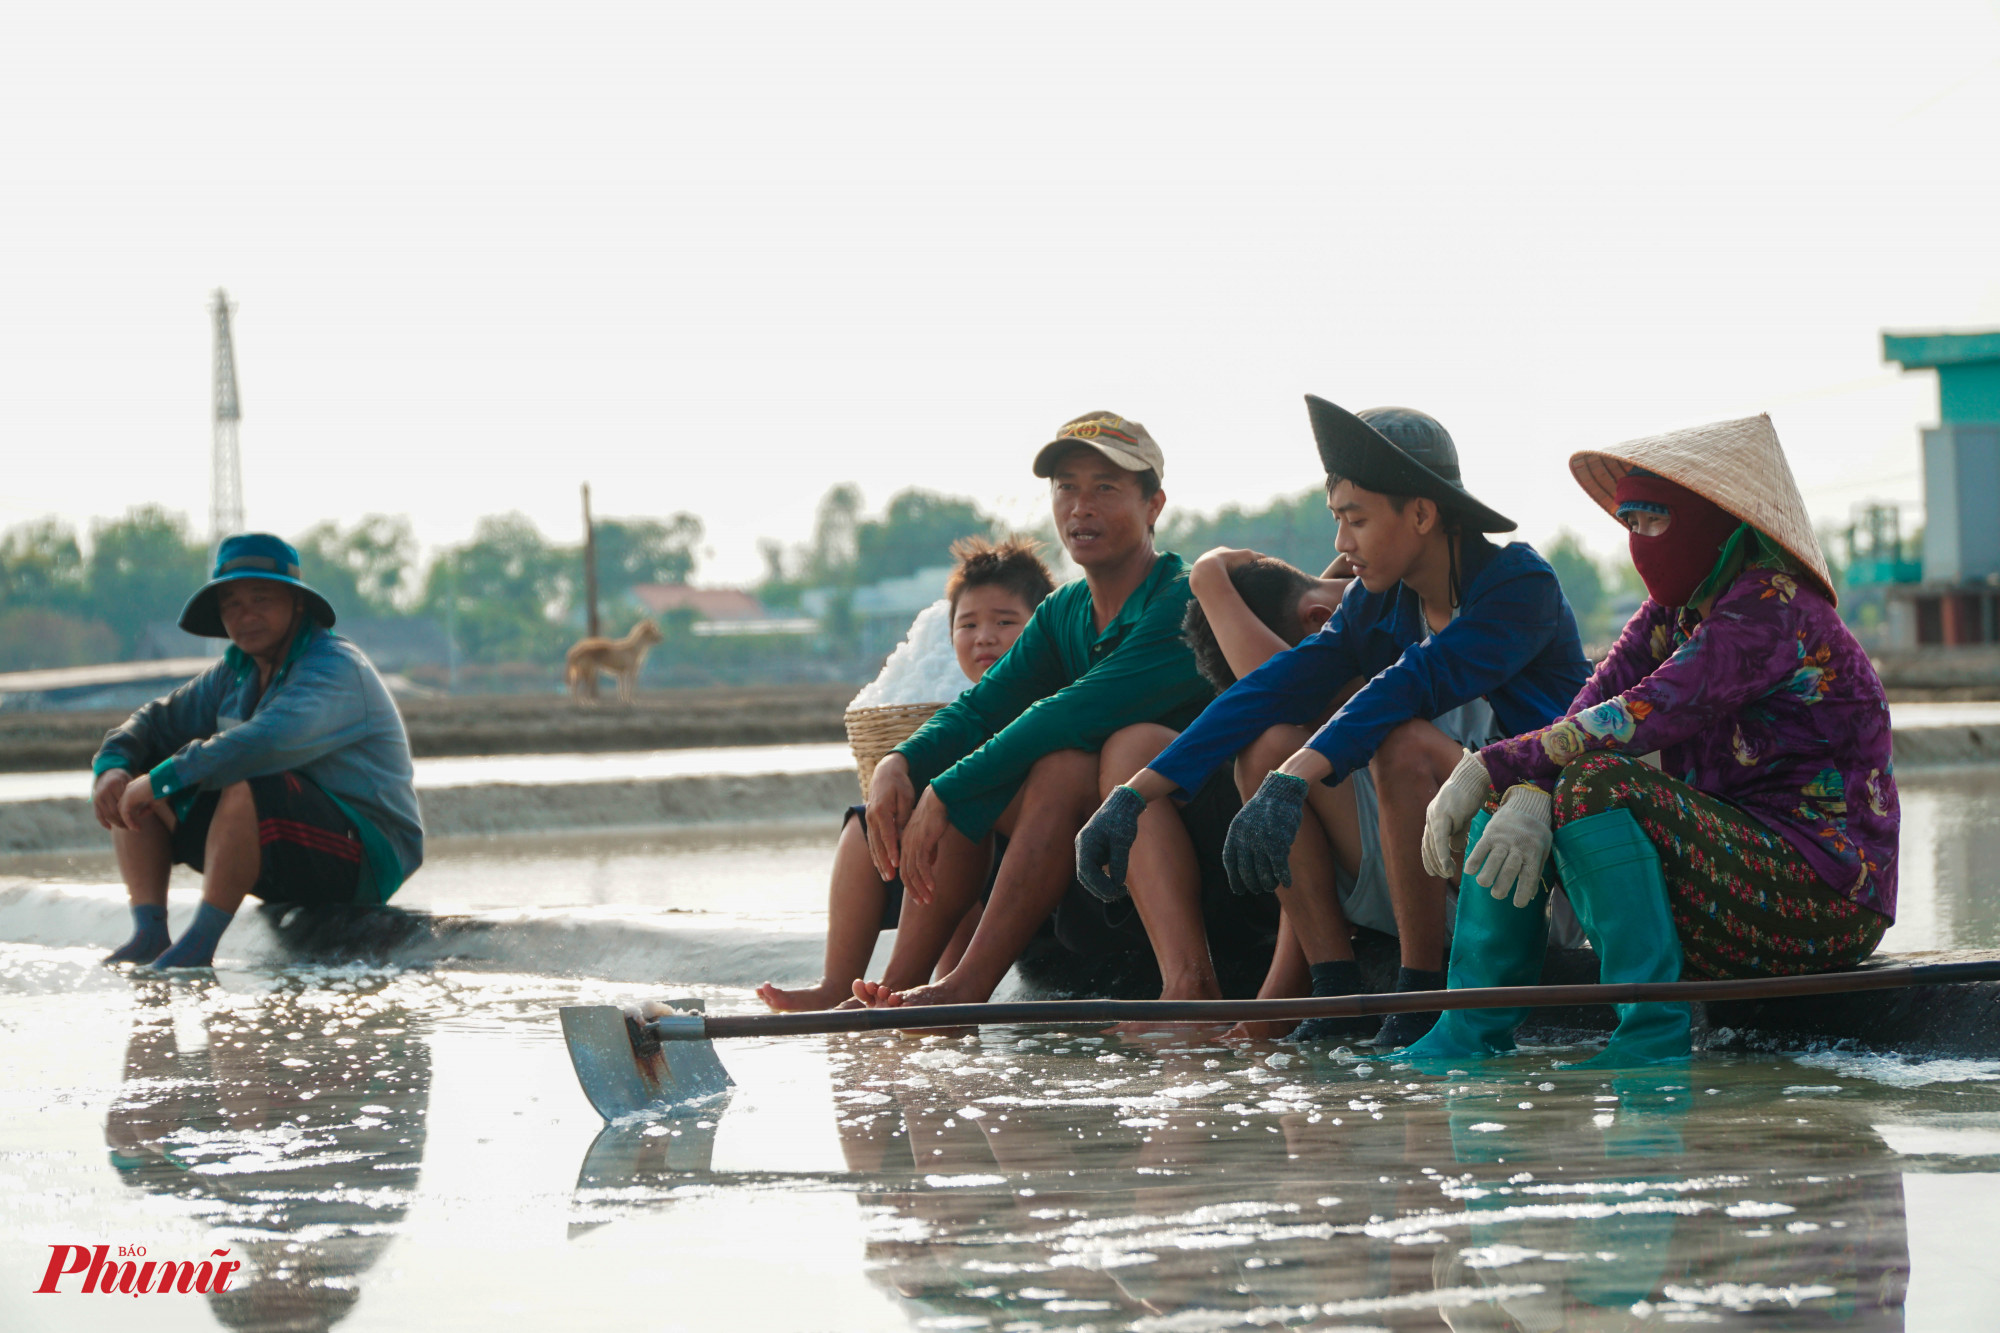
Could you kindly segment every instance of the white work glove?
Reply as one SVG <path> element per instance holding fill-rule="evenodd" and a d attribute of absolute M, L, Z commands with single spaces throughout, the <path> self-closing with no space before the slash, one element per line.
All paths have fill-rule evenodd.
<path fill-rule="evenodd" d="M 1531 784 L 1520 784 L 1510 788 L 1485 828 L 1479 841 L 1465 856 L 1465 869 L 1481 887 L 1489 889 L 1495 899 L 1504 899 L 1511 890 L 1516 908 L 1526 908 L 1540 892 L 1542 871 L 1552 843 L 1552 795 Z"/>
<path fill-rule="evenodd" d="M 1491 785 L 1487 771 L 1477 754 L 1467 751 L 1427 808 L 1426 820 L 1421 841 L 1421 860 L 1427 874 L 1454 881 L 1459 877 L 1459 861 L 1469 823 L 1491 797 Z"/>

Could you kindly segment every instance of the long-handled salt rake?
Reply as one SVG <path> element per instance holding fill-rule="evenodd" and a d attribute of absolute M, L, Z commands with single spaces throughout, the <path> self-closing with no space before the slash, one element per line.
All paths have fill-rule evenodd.
<path fill-rule="evenodd" d="M 1071 1000 L 896 1007 L 708 1017 L 701 1000 L 677 999 L 634 1007 L 574 1006 L 561 1009 L 561 1025 L 584 1093 L 607 1121 L 639 1112 L 658 1112 L 715 1095 L 733 1084 L 712 1046 L 714 1039 L 993 1025 L 1073 1025 L 1130 1022 L 1207 1023 L 1367 1016 L 1430 1010 L 1772 999 L 2000 980 L 2000 959 L 1749 980 L 1508 987 L 1266 1000 L 1176 1001 Z"/>

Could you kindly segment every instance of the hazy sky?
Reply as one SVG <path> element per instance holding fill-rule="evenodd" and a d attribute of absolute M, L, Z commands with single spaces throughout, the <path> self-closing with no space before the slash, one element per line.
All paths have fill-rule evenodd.
<path fill-rule="evenodd" d="M 2000 4 L 1693 4 L 1651 5 L 322 5 L 12 5 L 0 10 L 0 443 L 0 526 L 54 511 L 79 523 L 154 499 L 207 523 L 210 289 L 236 300 L 248 519 L 291 535 L 320 519 L 407 511 L 427 545 L 463 539 L 479 515 L 519 509 L 564 541 L 578 535 L 577 483 L 590 480 L 603 515 L 697 511 L 709 526 L 704 582 L 753 579 L 758 536 L 801 539 L 827 486 L 855 480 L 874 509 L 907 484 L 965 494 L 1019 519 L 1044 512 L 1030 454 L 1068 416 L 1103 407 L 1143 420 L 1165 448 L 1170 504 L 1255 503 L 1319 480 L 1300 395 L 1428 409 L 1458 438 L 1471 487 L 1538 541 L 1567 524 L 1610 551 L 1619 534 L 1568 479 L 1569 452 L 1663 429 L 1769 409 L 1817 517 L 1839 521 L 1863 498 L 1919 499 L 1916 428 L 1935 417 L 1935 381 L 1881 365 L 1879 330 L 2000 324 Z"/>

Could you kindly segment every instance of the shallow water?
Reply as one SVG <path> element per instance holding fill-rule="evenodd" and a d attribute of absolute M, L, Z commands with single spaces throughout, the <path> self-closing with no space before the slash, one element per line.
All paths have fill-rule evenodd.
<path fill-rule="evenodd" d="M 516 908 L 644 907 L 679 913 L 824 916 L 828 876 L 839 825 L 831 819 L 634 831 L 533 834 L 501 838 L 459 837 L 429 840 L 426 864 L 393 899 L 397 907 L 448 912 Z M 0 857 L 0 876 L 26 877 L 49 883 L 116 884 L 116 865 L 108 850 L 92 853 L 55 853 Z M 197 894 L 201 877 L 186 867 L 175 867 L 173 889 Z"/>
<path fill-rule="evenodd" d="M 0 859 L 0 936 L 42 944 L 0 943 L 0 1232 L 0 1328 L 468 1328 L 618 1325 L 773 1329 L 1310 1328 L 1597 1329 L 1699 1323 L 1758 1328 L 1959 1329 L 1990 1326 L 2000 1282 L 1984 1241 L 2000 1221 L 2000 1062 L 1916 1061 L 1823 1050 L 1782 1055 L 1702 1054 L 1683 1076 L 1617 1079 L 1558 1069 L 1554 1049 L 1450 1078 L 1347 1056 L 1312 1059 L 1284 1047 L 997 1028 L 971 1037 L 878 1037 L 722 1043 L 737 1090 L 668 1120 L 604 1129 L 576 1087 L 553 1016 L 558 1005 L 661 995 L 582 976 L 699 976 L 713 1009 L 754 1008 L 745 985 L 790 966 L 809 976 L 833 843 L 831 821 L 637 834 L 441 840 L 398 904 L 492 915 L 474 962 L 403 968 L 242 965 L 284 956 L 257 920 L 232 928 L 217 977 L 140 981 L 96 963 L 123 919 L 107 855 Z M 1967 769 L 1907 775 L 1903 905 L 1885 949 L 2000 946 L 1992 867 L 2000 864 L 2000 769 Z M 150 1297 L 140 1307 L 35 1293 L 55 1244 L 145 1245 L 152 1259 L 202 1258 L 221 1247 L 248 1265 L 229 1294 Z"/>
<path fill-rule="evenodd" d="M 650 907 L 673 912 L 794 919 L 803 926 L 823 914 L 838 818 L 817 821 L 630 831 L 433 840 L 426 866 L 396 897 L 397 906 L 443 911 L 528 908 Z M 1892 953 L 1947 948 L 2000 948 L 2000 765 L 1914 771 L 1901 779 L 1904 820 L 1898 919 L 1881 946 Z M 22 876 L 53 883 L 115 883 L 115 865 L 106 852 L 0 857 L 0 877 Z M 199 879 L 178 867 L 175 888 L 192 891 Z"/>
<path fill-rule="evenodd" d="M 1522 1329 L 1647 1327 L 1684 1321 L 1757 1328 L 1980 1328 L 2000 1288 L 1982 1239 L 2000 1218 L 2000 1065 L 1820 1053 L 1799 1058 L 1705 1055 L 1680 1074 L 1616 1078 L 1554 1068 L 1559 1051 L 1536 1051 L 1472 1075 L 1432 1076 L 1342 1054 L 1313 1060 L 1278 1045 L 1231 1049 L 1184 1033 L 1129 1038 L 1042 1030 L 722 1043 L 736 1090 L 677 1116 L 604 1129 L 577 1091 L 552 1016 L 559 1003 L 633 999 L 638 990 L 518 976 L 355 968 L 223 969 L 214 980 L 139 981 L 97 965 L 95 952 L 0 945 L 0 1009 L 11 1073 L 0 1093 L 0 1327 L 296 1329 L 559 1327 L 1212 1330 L 1245 1327 Z M 143 1308 L 33 1292 L 57 1243 L 144 1245 L 155 1260 L 225 1250 L 247 1265 L 228 1294 L 148 1297 Z M 712 1008 L 744 1005 L 743 992 L 708 990 Z"/>
<path fill-rule="evenodd" d="M 832 771 L 850 768 L 854 762 L 849 747 L 841 743 L 796 744 L 557 754 L 528 754 L 427 758 L 414 761 L 415 785 L 422 789 L 490 784 L 561 784 L 723 774 L 728 775 Z M 89 796 L 92 781 L 87 768 L 49 772 L 0 773 L 0 802 Z"/>

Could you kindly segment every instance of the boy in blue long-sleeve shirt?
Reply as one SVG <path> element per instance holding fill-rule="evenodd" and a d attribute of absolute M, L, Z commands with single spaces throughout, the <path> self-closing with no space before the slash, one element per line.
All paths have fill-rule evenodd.
<path fill-rule="evenodd" d="M 252 893 L 267 900 L 315 904 L 384 902 L 423 861 L 423 836 L 407 736 L 392 698 L 364 654 L 331 630 L 335 614 L 324 598 L 301 580 L 297 551 L 273 535 L 241 533 L 221 543 L 213 579 L 190 598 L 179 623 L 191 634 L 229 638 L 232 645 L 212 668 L 142 708 L 106 736 L 93 763 L 95 813 L 111 836 L 134 916 L 135 935 L 107 960 L 173 967 L 206 966 L 244 896 Z M 177 942 L 168 940 L 165 910 L 169 875 L 176 862 L 203 873 L 203 899 L 194 921 Z"/>
<path fill-rule="evenodd" d="M 1332 788 L 1359 769 L 1371 776 L 1379 810 L 1379 841 L 1401 947 L 1400 991 L 1444 987 L 1444 882 L 1424 873 L 1419 848 L 1426 807 L 1463 752 L 1468 704 L 1495 736 L 1520 734 L 1560 717 L 1589 674 L 1573 615 L 1549 565 L 1525 543 L 1497 547 L 1482 535 L 1516 526 L 1463 490 L 1453 440 L 1434 418 L 1405 408 L 1382 408 L 1355 415 L 1311 395 L 1307 402 L 1343 552 L 1358 576 L 1326 627 L 1233 685 L 1144 770 L 1112 793 L 1078 838 L 1079 877 L 1101 895 L 1118 894 L 1140 811 L 1155 798 L 1192 792 L 1219 765 L 1269 737 L 1299 737 L 1347 680 L 1360 675 L 1367 683 L 1272 771 L 1232 824 L 1224 854 L 1233 887 L 1244 893 L 1277 892 L 1313 972 L 1314 994 L 1352 994 L 1360 988 L 1348 928 L 1330 884 L 1295 878 L 1291 864 L 1306 802 L 1330 799 Z M 1391 1016 L 1376 1040 L 1403 1045 L 1426 1031 L 1435 1014 Z M 1298 1040 L 1334 1034 L 1334 1023 L 1302 1025 Z"/>

